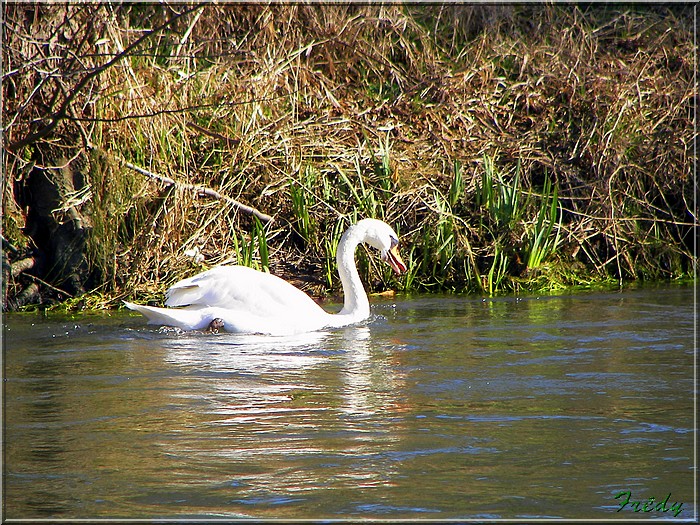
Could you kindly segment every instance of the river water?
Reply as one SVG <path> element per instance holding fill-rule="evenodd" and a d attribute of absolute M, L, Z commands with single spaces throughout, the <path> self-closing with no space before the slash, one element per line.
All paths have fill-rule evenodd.
<path fill-rule="evenodd" d="M 77 518 L 482 519 L 500 518 L 659 519 L 696 519 L 694 496 L 694 302 L 692 287 L 656 287 L 633 290 L 538 297 L 483 298 L 435 295 L 374 300 L 372 320 L 361 326 L 291 338 L 171 332 L 144 325 L 143 319 L 128 312 L 73 315 L 7 314 L 4 318 L 4 518 Z"/>

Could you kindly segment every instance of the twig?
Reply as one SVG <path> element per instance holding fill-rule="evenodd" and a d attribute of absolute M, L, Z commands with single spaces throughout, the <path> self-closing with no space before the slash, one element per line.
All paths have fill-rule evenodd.
<path fill-rule="evenodd" d="M 299 92 L 301 90 L 297 89 L 283 95 L 276 95 L 267 97 L 247 99 L 240 101 L 231 101 L 217 100 L 212 102 L 166 109 L 161 109 L 139 113 L 134 113 L 124 114 L 117 117 L 103 117 L 89 116 L 85 117 L 75 116 L 71 116 L 71 121 L 82 122 L 87 122 L 116 123 L 131 120 L 150 118 L 165 115 L 174 115 L 184 113 L 188 113 L 213 108 L 234 107 L 266 102 L 271 102 L 286 98 Z M 239 139 L 230 139 L 239 142 Z"/>
<path fill-rule="evenodd" d="M 196 192 L 198 196 L 206 196 L 224 201 L 241 211 L 257 217 L 261 222 L 266 223 L 272 222 L 272 217 L 254 208 L 239 202 L 232 198 L 221 194 L 215 190 L 205 187 L 192 184 L 178 182 L 169 177 L 151 172 L 122 159 L 125 166 L 141 174 L 170 186 L 191 190 Z"/>
<path fill-rule="evenodd" d="M 34 281 L 58 293 L 66 295 L 68 297 L 73 298 L 74 296 L 66 291 L 56 287 L 36 276 L 31 274 L 25 274 Z"/>
<path fill-rule="evenodd" d="M 213 138 L 227 142 L 226 143 L 227 147 L 238 145 L 242 141 L 239 139 L 233 139 L 198 125 L 192 122 L 187 122 L 186 124 L 187 126 Z"/>

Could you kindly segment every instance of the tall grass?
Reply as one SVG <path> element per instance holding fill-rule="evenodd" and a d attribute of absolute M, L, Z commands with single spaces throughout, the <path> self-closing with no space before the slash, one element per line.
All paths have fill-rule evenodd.
<path fill-rule="evenodd" d="M 153 35 L 116 65 L 103 70 L 73 96 L 73 113 L 62 115 L 54 133 L 6 154 L 3 199 L 3 229 L 19 247 L 32 244 L 22 235 L 31 219 L 22 200 L 30 165 L 59 165 L 56 149 L 67 159 L 89 145 L 94 153 L 81 156 L 92 197 L 73 206 L 92 220 L 88 258 L 96 276 L 94 287 L 113 305 L 121 297 L 157 297 L 168 285 L 200 268 L 182 253 L 196 245 L 204 257 L 202 267 L 234 262 L 292 275 L 299 262 L 319 279 L 314 294 L 338 291 L 333 248 L 347 224 L 366 216 L 381 217 L 402 233 L 402 249 L 411 266 L 407 277 L 398 279 L 364 251 L 357 258 L 367 288 L 470 291 L 489 294 L 547 286 L 547 279 L 570 284 L 609 280 L 676 278 L 693 273 L 693 102 L 697 96 L 693 67 L 692 11 L 682 6 L 653 7 L 552 5 L 406 5 L 208 4 Z M 93 5 L 44 5 L 31 18 L 21 7 L 8 4 L 4 87 L 6 144 L 22 142 L 71 92 L 81 77 L 172 16 L 173 9 L 156 4 Z M 145 180 L 118 163 L 117 157 L 185 183 L 212 188 L 275 216 L 267 226 L 219 201 L 207 200 Z M 38 64 L 50 64 L 57 73 L 45 78 Z M 66 33 L 68 45 L 50 36 Z"/>

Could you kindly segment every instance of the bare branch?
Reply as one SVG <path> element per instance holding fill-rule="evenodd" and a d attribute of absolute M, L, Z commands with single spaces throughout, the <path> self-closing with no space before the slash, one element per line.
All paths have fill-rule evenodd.
<path fill-rule="evenodd" d="M 262 222 L 267 223 L 274 219 L 270 216 L 265 214 L 254 208 L 239 202 L 232 198 L 221 194 L 215 190 L 206 187 L 185 183 L 178 182 L 167 176 L 156 174 L 122 159 L 123 164 L 127 167 L 141 174 L 170 186 L 173 186 L 190 190 L 195 191 L 198 196 L 207 196 L 219 200 L 223 200 L 237 209 L 245 213 L 255 216 Z"/>
<path fill-rule="evenodd" d="M 36 259 L 33 257 L 28 257 L 12 263 L 11 268 L 11 273 L 12 277 L 16 277 L 34 267 L 36 263 Z"/>

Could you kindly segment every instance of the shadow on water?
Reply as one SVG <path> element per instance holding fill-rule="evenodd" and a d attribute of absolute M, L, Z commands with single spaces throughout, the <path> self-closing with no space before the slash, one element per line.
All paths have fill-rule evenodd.
<path fill-rule="evenodd" d="M 5 509 L 7 517 L 46 518 L 128 517 L 387 518 L 673 518 L 670 509 L 635 514 L 634 501 L 683 502 L 678 518 L 693 518 L 693 290 L 671 289 L 539 298 L 486 300 L 449 296 L 423 296 L 373 304 L 374 319 L 362 326 L 285 338 L 168 332 L 145 327 L 140 318 L 122 314 L 68 318 L 10 315 L 5 318 Z M 616 497 L 625 490 L 630 492 L 629 504 Z"/>

